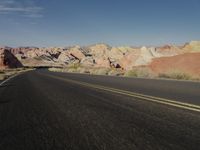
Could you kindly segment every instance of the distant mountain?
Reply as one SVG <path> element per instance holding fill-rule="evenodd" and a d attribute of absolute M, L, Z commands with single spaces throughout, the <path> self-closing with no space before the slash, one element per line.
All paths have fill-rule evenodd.
<path fill-rule="evenodd" d="M 20 62 L 25 66 L 41 66 L 56 67 L 54 66 L 65 67 L 74 64 L 78 64 L 84 67 L 89 68 L 93 67 L 94 68 L 119 68 L 125 71 L 131 70 L 136 67 L 145 66 L 156 72 L 160 72 L 153 67 L 159 68 L 158 67 L 162 68 L 162 63 L 165 67 L 168 63 L 169 60 L 169 64 L 177 64 L 176 59 L 180 60 L 178 69 L 181 69 L 181 62 L 185 67 L 186 63 L 184 57 L 190 58 L 191 60 L 192 55 L 196 56 L 195 52 L 196 53 L 200 53 L 200 41 L 193 41 L 182 46 L 168 45 L 157 47 L 113 47 L 106 44 L 96 44 L 88 46 L 83 47 L 79 46 L 63 47 L 52 47 L 48 48 L 26 47 L 13 48 L 5 47 L 0 49 L 8 54 L 8 51 L 14 55 L 15 57 L 11 56 L 9 58 L 14 60 L 10 62 L 16 62 L 16 67 L 20 66 Z M 200 59 L 195 59 L 190 65 L 195 65 Z M 165 57 L 170 58 L 172 59 L 164 59 Z M 187 55 L 187 53 L 192 53 L 191 55 Z M 11 67 L 15 66 L 12 63 Z M 20 61 L 16 61 L 16 57 L 17 59 Z M 10 67 L 8 64 L 7 67 Z M 196 71 L 190 71 L 195 72 Z"/>

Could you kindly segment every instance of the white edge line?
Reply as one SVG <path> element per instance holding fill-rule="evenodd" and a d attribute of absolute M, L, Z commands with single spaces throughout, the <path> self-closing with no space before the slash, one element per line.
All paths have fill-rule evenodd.
<path fill-rule="evenodd" d="M 1 86 L 5 83 L 12 79 L 20 74 L 20 73 L 12 76 L 0 83 L 0 87 Z"/>
<path fill-rule="evenodd" d="M 0 83 L 0 87 L 1 86 L 5 83 L 17 76 L 26 72 L 31 71 L 32 70 L 26 70 L 28 71 L 23 71 L 18 73 L 14 75 L 12 75 L 5 80 L 2 80 L 4 81 Z"/>

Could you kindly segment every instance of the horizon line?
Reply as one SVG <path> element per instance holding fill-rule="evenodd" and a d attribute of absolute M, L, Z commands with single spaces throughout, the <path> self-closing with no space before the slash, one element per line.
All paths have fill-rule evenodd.
<path fill-rule="evenodd" d="M 97 45 L 103 44 L 106 45 L 113 47 L 137 47 L 135 48 L 141 47 L 139 48 L 144 47 L 155 47 L 170 46 L 184 46 L 186 44 L 193 42 L 200 42 L 200 40 L 190 40 L 192 41 L 177 43 L 179 42 L 175 43 L 167 43 L 166 41 L 166 44 L 157 44 L 159 45 L 151 44 L 153 45 L 149 44 L 145 45 L 146 44 L 140 45 L 142 44 L 138 45 L 133 45 L 123 44 L 125 45 L 121 44 L 119 45 L 109 44 L 105 42 L 97 42 L 93 44 L 74 44 L 62 46 L 56 46 L 58 45 L 52 46 L 34 46 L 32 45 L 33 46 L 28 45 L 30 46 L 25 45 L 27 46 L 10 46 L 2 44 L 0 44 L 0 48 L 6 48 L 4 47 L 11 48 L 48 48 L 55 47 L 59 48 L 72 47 L 78 46 L 83 47 L 87 47 Z"/>

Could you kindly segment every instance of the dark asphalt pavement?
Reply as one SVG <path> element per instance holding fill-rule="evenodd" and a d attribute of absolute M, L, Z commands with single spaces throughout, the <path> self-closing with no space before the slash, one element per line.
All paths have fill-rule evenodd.
<path fill-rule="evenodd" d="M 162 80 L 135 79 L 114 77 L 94 76 L 89 75 L 71 74 L 49 72 L 45 70 L 35 70 L 19 75 L 0 86 L 0 150 L 90 150 L 200 150 L 200 113 L 175 107 L 142 100 L 132 97 L 80 85 L 62 80 L 61 78 L 73 80 L 125 90 L 174 100 L 193 104 L 200 105 L 200 83 Z M 61 79 L 57 79 L 50 76 L 59 77 Z"/>

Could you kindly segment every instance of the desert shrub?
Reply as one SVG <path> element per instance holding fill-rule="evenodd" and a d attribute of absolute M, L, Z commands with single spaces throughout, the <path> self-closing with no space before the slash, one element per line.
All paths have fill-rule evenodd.
<path fill-rule="evenodd" d="M 47 70 L 54 72 L 63 72 L 63 69 L 59 68 L 50 68 Z"/>
<path fill-rule="evenodd" d="M 78 73 L 87 73 L 88 71 L 88 69 L 83 67 L 78 67 L 77 70 Z"/>
<path fill-rule="evenodd" d="M 78 63 L 73 63 L 75 64 L 71 64 L 67 66 L 67 68 L 72 69 L 77 69 L 82 66 Z"/>
<path fill-rule="evenodd" d="M 91 69 L 91 74 L 100 75 L 108 75 L 108 72 L 111 70 L 108 68 L 93 68 L 95 69 Z"/>
<path fill-rule="evenodd" d="M 119 76 L 125 74 L 121 71 L 123 70 L 117 69 L 111 69 L 108 73 L 108 75 L 115 76 Z"/>
<path fill-rule="evenodd" d="M 65 71 L 62 72 L 65 72 L 76 73 L 77 71 L 77 69 L 75 68 L 70 68 Z"/>
<path fill-rule="evenodd" d="M 16 68 L 14 69 L 9 69 L 1 70 L 0 73 L 0 80 L 3 80 L 9 77 L 19 73 L 31 70 L 34 70 L 32 69 L 28 69 L 20 68 Z"/>
<path fill-rule="evenodd" d="M 0 80 L 4 80 L 6 75 L 4 74 L 0 74 Z"/>
<path fill-rule="evenodd" d="M 150 69 L 146 68 L 132 68 L 134 69 L 125 72 L 124 76 L 127 77 L 142 77 L 147 78 L 147 77 L 151 78 L 155 76 L 154 75 Z"/>
<path fill-rule="evenodd" d="M 136 70 L 128 70 L 130 71 L 126 71 L 124 75 L 126 77 L 138 77 L 138 74 Z"/>
<path fill-rule="evenodd" d="M 172 70 L 174 71 L 170 71 L 165 73 L 160 73 L 158 76 L 158 77 L 163 78 L 175 79 L 182 80 L 192 80 L 193 78 L 191 75 L 185 72 L 177 70 Z"/>

